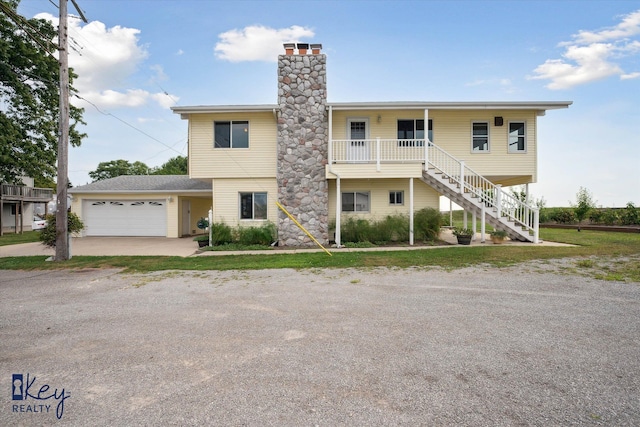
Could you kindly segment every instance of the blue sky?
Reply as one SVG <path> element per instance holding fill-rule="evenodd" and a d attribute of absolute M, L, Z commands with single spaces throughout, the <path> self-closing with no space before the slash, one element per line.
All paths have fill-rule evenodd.
<path fill-rule="evenodd" d="M 276 60 L 284 42 L 296 41 L 322 43 L 328 62 L 328 101 L 574 101 L 570 109 L 550 111 L 539 119 L 539 180 L 530 189 L 535 198 L 544 197 L 548 206 L 568 206 L 581 186 L 589 189 L 598 205 L 620 207 L 631 201 L 640 206 L 640 2 L 620 0 L 479 1 L 337 1 L 77 0 L 90 24 L 72 19 L 70 29 L 71 44 L 70 63 L 80 76 L 74 84 L 81 98 L 71 102 L 85 108 L 86 138 L 80 148 L 70 148 L 69 178 L 74 186 L 91 182 L 87 174 L 101 162 L 123 158 L 156 166 L 177 155 L 187 155 L 187 124 L 169 110 L 171 106 L 276 103 Z M 25 16 L 51 17 L 57 24 L 58 8 L 49 0 L 23 0 L 18 11 Z M 76 13 L 70 1 L 69 12 Z"/>

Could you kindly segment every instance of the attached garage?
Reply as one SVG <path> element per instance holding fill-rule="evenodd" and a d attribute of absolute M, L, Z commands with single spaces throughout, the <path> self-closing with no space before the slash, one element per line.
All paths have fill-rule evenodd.
<path fill-rule="evenodd" d="M 84 215 L 85 235 L 90 236 L 154 236 L 165 237 L 167 233 L 167 217 L 166 200 L 156 199 L 158 200 L 83 200 L 83 206 L 82 211 Z"/>
<path fill-rule="evenodd" d="M 125 175 L 99 181 L 69 189 L 72 199 L 71 210 L 78 215 L 85 225 L 82 236 L 144 237 L 163 237 L 174 238 L 195 234 L 199 231 L 196 225 L 199 218 L 207 216 L 212 204 L 212 183 L 190 178 L 185 175 Z"/>

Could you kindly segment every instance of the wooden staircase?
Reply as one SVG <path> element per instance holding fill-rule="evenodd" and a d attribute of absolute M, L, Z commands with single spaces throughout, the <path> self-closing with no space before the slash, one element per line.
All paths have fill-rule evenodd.
<path fill-rule="evenodd" d="M 465 165 L 463 161 L 458 160 L 437 146 L 429 142 L 428 149 L 427 168 L 423 172 L 422 181 L 466 210 L 482 218 L 494 228 L 506 231 L 512 240 L 527 241 L 535 243 L 539 243 L 539 212 L 537 208 L 522 201 L 513 195 L 506 192 L 499 185 L 495 185 Z"/>

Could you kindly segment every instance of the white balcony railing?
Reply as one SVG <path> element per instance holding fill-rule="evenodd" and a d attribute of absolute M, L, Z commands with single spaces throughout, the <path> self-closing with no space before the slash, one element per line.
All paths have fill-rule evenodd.
<path fill-rule="evenodd" d="M 426 154 L 425 144 L 425 140 L 408 140 L 386 139 L 377 138 L 372 140 L 332 140 L 332 163 L 378 163 L 393 162 L 397 163 L 410 162 L 424 162 Z"/>
<path fill-rule="evenodd" d="M 376 138 L 372 140 L 331 140 L 330 145 L 330 160 L 333 164 L 346 163 L 376 164 L 378 171 L 383 163 L 422 163 L 425 171 L 431 169 L 436 171 L 457 184 L 461 194 L 469 194 L 480 203 L 484 203 L 488 207 L 494 207 L 498 218 L 505 217 L 533 233 L 537 243 L 538 225 L 538 209 L 520 200 L 502 189 L 500 185 L 494 184 L 472 169 L 465 165 L 464 161 L 458 159 L 431 142 L 423 139 L 409 140 L 387 139 Z"/>

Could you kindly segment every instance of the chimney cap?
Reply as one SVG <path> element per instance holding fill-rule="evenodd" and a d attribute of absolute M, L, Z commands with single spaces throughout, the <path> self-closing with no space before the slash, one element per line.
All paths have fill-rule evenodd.
<path fill-rule="evenodd" d="M 307 49 L 309 48 L 309 44 L 307 43 L 297 43 L 297 48 L 300 49 Z"/>
<path fill-rule="evenodd" d="M 322 49 L 322 44 L 311 44 L 310 47 L 312 49 Z"/>
<path fill-rule="evenodd" d="M 283 45 L 285 49 L 294 49 L 296 44 L 294 43 L 284 43 Z"/>

